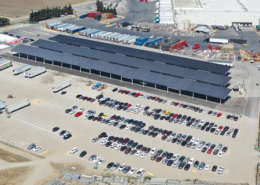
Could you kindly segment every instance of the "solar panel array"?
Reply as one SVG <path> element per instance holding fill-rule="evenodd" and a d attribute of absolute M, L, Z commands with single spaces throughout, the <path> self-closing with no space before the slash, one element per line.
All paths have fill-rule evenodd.
<path fill-rule="evenodd" d="M 177 66 L 169 65 L 162 63 L 154 62 L 136 58 L 128 57 L 123 55 L 119 55 L 102 51 L 84 48 L 60 43 L 43 40 L 39 40 L 31 44 L 31 45 L 52 50 L 59 51 L 66 53 L 70 53 L 76 55 L 95 59 L 107 61 L 114 63 L 117 63 L 123 65 L 134 67 L 142 69 L 146 69 L 151 71 L 170 75 L 183 78 L 190 79 L 203 82 L 208 83 L 224 86 L 230 81 L 231 77 L 226 76 L 193 69 L 186 68 Z"/>
<path fill-rule="evenodd" d="M 117 75 L 132 79 L 137 79 L 145 82 L 157 84 L 169 87 L 170 88 L 183 90 L 217 98 L 224 99 L 228 96 L 231 90 L 229 89 L 213 85 L 203 83 L 199 82 L 195 82 L 191 80 L 183 79 L 166 75 L 150 72 L 146 70 L 138 69 L 131 68 L 115 64 L 112 64 L 108 62 L 95 60 L 89 58 L 85 58 L 72 55 L 67 53 L 63 53 L 49 50 L 30 46 L 24 45 L 20 45 L 12 49 L 14 52 L 26 54 L 34 56 L 64 63 L 77 66 L 88 69 L 92 69 Z"/>
<path fill-rule="evenodd" d="M 115 53 L 123 54 L 129 56 L 146 59 L 154 61 L 158 61 L 170 64 L 189 68 L 212 72 L 212 73 L 225 74 L 229 71 L 231 67 L 229 66 L 222 65 L 206 62 L 199 60 L 187 58 L 176 56 L 165 54 L 157 53 L 155 52 L 138 49 L 127 47 L 117 45 L 106 43 L 90 40 L 82 39 L 69 36 L 61 35 L 57 35 L 57 36 L 50 38 L 50 40 L 79 46 L 87 47 L 99 50 L 102 50 Z"/>

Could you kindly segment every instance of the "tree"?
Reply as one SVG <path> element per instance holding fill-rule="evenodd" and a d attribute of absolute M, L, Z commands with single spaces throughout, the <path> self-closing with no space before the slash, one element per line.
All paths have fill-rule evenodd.
<path fill-rule="evenodd" d="M 9 19 L 4 17 L 0 17 L 0 26 L 2 26 L 10 24 L 10 20 Z"/>

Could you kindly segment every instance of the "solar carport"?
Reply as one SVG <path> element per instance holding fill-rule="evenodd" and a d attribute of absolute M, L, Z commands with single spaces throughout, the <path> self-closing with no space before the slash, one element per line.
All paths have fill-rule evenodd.
<path fill-rule="evenodd" d="M 213 73 L 221 74 L 225 74 L 229 71 L 231 67 L 229 66 L 220 65 L 189 58 L 187 58 L 165 54 L 139 49 L 112 44 L 97 41 L 82 39 L 64 35 L 58 35 L 49 39 L 57 42 L 64 43 L 81 47 L 87 47 L 93 49 L 100 50 L 112 53 L 116 53 L 121 54 L 128 56 L 154 61 L 157 61 L 177 66 L 179 66 L 187 68 L 199 70 L 206 71 Z"/>
<path fill-rule="evenodd" d="M 21 57 L 35 60 L 35 62 L 41 62 L 45 64 L 55 65 L 72 70 L 79 70 L 79 72 L 86 72 L 86 73 L 99 75 L 105 77 L 116 79 L 129 82 L 133 84 L 141 84 L 144 86 L 148 86 L 156 89 L 160 89 L 164 90 L 168 92 L 173 92 L 181 94 L 189 95 L 193 97 L 205 98 L 207 102 L 207 100 L 215 100 L 217 99 L 221 101 L 227 98 L 231 90 L 223 87 L 209 84 L 188 79 L 176 77 L 168 75 L 152 72 L 148 70 L 130 67 L 104 61 L 88 58 L 73 55 L 69 53 L 65 53 L 26 45 L 19 45 L 11 50 L 17 54 L 14 55 Z"/>

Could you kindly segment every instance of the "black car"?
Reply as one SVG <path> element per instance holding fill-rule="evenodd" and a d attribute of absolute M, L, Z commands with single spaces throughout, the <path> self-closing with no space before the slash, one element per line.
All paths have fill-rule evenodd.
<path fill-rule="evenodd" d="M 166 119 L 164 120 L 169 120 L 170 118 L 170 116 L 168 116 L 164 118 Z"/>
<path fill-rule="evenodd" d="M 234 121 L 238 121 L 238 117 L 234 117 Z"/>
<path fill-rule="evenodd" d="M 90 116 L 89 115 L 88 120 L 92 120 L 94 117 L 95 116 Z"/>
<path fill-rule="evenodd" d="M 136 127 L 132 127 L 131 126 L 130 131 L 134 131 Z"/>
<path fill-rule="evenodd" d="M 55 127 L 51 130 L 54 132 L 58 131 L 60 128 L 59 127 Z"/>
<path fill-rule="evenodd" d="M 185 146 L 186 145 L 188 141 L 187 140 L 183 140 L 185 141 L 182 141 L 181 146 Z"/>
<path fill-rule="evenodd" d="M 168 154 L 168 152 L 166 150 L 162 155 L 161 157 L 163 158 L 167 156 Z"/>
<path fill-rule="evenodd" d="M 118 128 L 122 130 L 123 129 L 127 126 L 126 125 L 122 125 Z"/>
<path fill-rule="evenodd" d="M 167 162 L 167 166 L 171 166 L 172 165 L 174 161 L 172 160 L 170 160 Z"/>
<path fill-rule="evenodd" d="M 83 157 L 88 153 L 86 151 L 82 151 L 79 156 L 80 157 L 82 158 Z"/>
<path fill-rule="evenodd" d="M 61 94 L 62 95 L 66 94 L 67 92 L 66 91 L 62 91 Z"/>
<path fill-rule="evenodd" d="M 166 157 L 167 159 L 171 159 L 173 155 L 173 153 L 168 153 Z"/>
<path fill-rule="evenodd" d="M 136 143 L 133 143 L 131 147 L 134 148 L 138 145 L 138 142 L 134 142 Z"/>
<path fill-rule="evenodd" d="M 118 122 L 116 122 L 112 125 L 115 127 L 120 123 Z"/>
<path fill-rule="evenodd" d="M 100 95 L 96 96 L 96 100 L 97 98 L 98 100 L 104 97 L 102 96 L 104 95 Z"/>
<path fill-rule="evenodd" d="M 169 131 L 165 134 L 168 136 L 170 136 L 172 133 L 172 131 Z"/>
<path fill-rule="evenodd" d="M 182 162 L 185 158 L 185 156 L 181 156 L 179 159 L 179 162 Z"/>
<path fill-rule="evenodd" d="M 215 133 L 213 132 L 217 129 L 215 128 L 211 128 L 210 131 L 211 133 Z"/>
<path fill-rule="evenodd" d="M 210 146 L 210 150 L 211 148 L 213 150 L 216 146 L 217 145 L 213 144 Z"/>
<path fill-rule="evenodd" d="M 202 126 L 200 130 L 203 130 L 201 131 L 205 130 L 206 126 Z"/>
<path fill-rule="evenodd" d="M 110 136 L 108 139 L 108 141 L 112 141 L 114 138 L 114 136 Z"/>
<path fill-rule="evenodd" d="M 66 108 L 65 113 L 67 113 L 71 112 L 72 109 L 67 109 Z"/>
<path fill-rule="evenodd" d="M 226 131 L 224 130 L 223 131 L 222 130 L 220 134 L 221 136 L 225 135 Z"/>
<path fill-rule="evenodd" d="M 146 135 L 149 131 L 150 130 L 145 130 L 143 133 L 143 135 Z"/>
<path fill-rule="evenodd" d="M 215 164 L 212 168 L 212 170 L 214 173 L 217 169 L 217 166 Z"/>
<path fill-rule="evenodd" d="M 229 129 L 229 126 L 225 126 L 223 130 L 226 131 L 230 130 Z"/>
<path fill-rule="evenodd" d="M 127 95 L 131 92 L 129 91 L 127 91 L 126 90 L 125 95 Z"/>
<path fill-rule="evenodd" d="M 192 124 L 192 122 L 189 122 L 185 125 L 188 127 L 190 127 Z"/>
<path fill-rule="evenodd" d="M 72 137 L 72 135 L 70 134 L 68 134 L 64 136 L 63 139 L 66 140 Z"/>
<path fill-rule="evenodd" d="M 110 142 L 108 142 L 104 145 L 107 147 L 108 147 L 112 144 L 111 140 Z"/>
<path fill-rule="evenodd" d="M 66 132 L 66 130 L 62 130 L 59 135 L 61 136 L 65 134 Z"/>
<path fill-rule="evenodd" d="M 131 145 L 135 142 L 132 140 L 130 140 L 127 145 L 128 146 L 133 146 Z"/>
<path fill-rule="evenodd" d="M 82 95 L 80 94 L 75 97 L 78 98 L 82 97 Z"/>
<path fill-rule="evenodd" d="M 214 111 L 209 111 L 208 113 L 210 116 L 213 112 Z"/>
<path fill-rule="evenodd" d="M 157 133 L 153 133 L 152 136 L 154 138 L 159 134 Z"/>
<path fill-rule="evenodd" d="M 122 137 L 118 139 L 117 143 L 120 144 L 121 144 L 124 139 Z"/>
<path fill-rule="evenodd" d="M 117 88 L 115 88 L 111 91 L 114 92 L 115 92 L 119 89 Z"/>
<path fill-rule="evenodd" d="M 151 107 L 147 106 L 144 108 L 144 111 L 150 110 L 148 109 Z"/>
<path fill-rule="evenodd" d="M 151 126 L 147 129 L 150 130 L 154 129 L 154 126 Z"/>
<path fill-rule="evenodd" d="M 190 164 L 187 164 L 184 168 L 185 171 L 188 171 L 190 167 Z"/>
<path fill-rule="evenodd" d="M 179 139 L 175 138 L 170 142 L 175 143 L 177 143 L 175 142 Z"/>
<path fill-rule="evenodd" d="M 205 153 L 205 152 L 207 149 L 207 147 L 203 147 L 201 151 L 201 152 Z"/>
<path fill-rule="evenodd" d="M 98 137 L 98 138 L 102 138 L 106 136 L 107 135 L 106 132 L 102 132 Z"/>
<path fill-rule="evenodd" d="M 199 111 L 197 112 L 202 113 L 203 111 L 203 109 L 199 109 Z"/>
<path fill-rule="evenodd" d="M 210 126 L 206 128 L 205 131 L 207 132 L 212 128 Z"/>
<path fill-rule="evenodd" d="M 187 162 L 183 161 L 179 164 L 178 169 L 182 169 L 186 164 L 186 163 Z"/>
<path fill-rule="evenodd" d="M 150 132 L 149 131 L 148 136 L 152 136 L 154 133 L 155 132 Z"/>
<path fill-rule="evenodd" d="M 138 150 L 140 150 L 143 146 L 144 145 L 139 145 L 135 148 Z"/>
<path fill-rule="evenodd" d="M 186 141 L 190 141 L 192 138 L 191 134 L 190 137 L 189 135 L 186 139 Z"/>
<path fill-rule="evenodd" d="M 108 167 L 110 169 L 114 164 L 115 163 L 111 162 L 107 165 L 107 169 Z"/>
<path fill-rule="evenodd" d="M 165 119 L 165 116 L 161 116 L 160 119 L 161 120 Z"/>
<path fill-rule="evenodd" d="M 192 166 L 195 168 L 197 168 L 199 165 L 199 161 L 195 161 L 194 165 Z"/>

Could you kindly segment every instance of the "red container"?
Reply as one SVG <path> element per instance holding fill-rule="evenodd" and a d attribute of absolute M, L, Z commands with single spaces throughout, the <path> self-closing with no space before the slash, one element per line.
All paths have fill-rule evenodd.
<path fill-rule="evenodd" d="M 115 16 L 111 13 L 110 15 L 109 13 L 109 19 L 115 18 L 113 17 Z"/>
<path fill-rule="evenodd" d="M 169 51 L 176 49 L 179 50 L 183 48 L 184 46 L 188 46 L 188 44 L 186 40 L 184 40 L 179 42 L 178 42 L 170 46 Z"/>
<path fill-rule="evenodd" d="M 95 18 L 93 17 L 97 14 L 100 14 L 102 12 L 92 11 L 88 13 L 88 17 L 93 18 Z"/>
<path fill-rule="evenodd" d="M 145 2 L 148 2 L 148 0 L 145 0 Z"/>
<path fill-rule="evenodd" d="M 209 43 L 208 49 L 211 50 L 213 49 L 212 45 L 210 44 Z"/>
<path fill-rule="evenodd" d="M 140 0 L 140 2 L 143 2 L 143 0 Z"/>
<path fill-rule="evenodd" d="M 221 50 L 221 47 L 220 46 L 216 46 L 215 49 L 216 50 Z"/>

